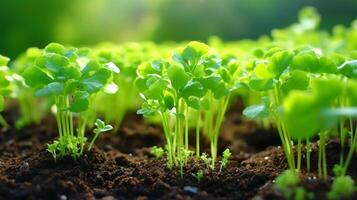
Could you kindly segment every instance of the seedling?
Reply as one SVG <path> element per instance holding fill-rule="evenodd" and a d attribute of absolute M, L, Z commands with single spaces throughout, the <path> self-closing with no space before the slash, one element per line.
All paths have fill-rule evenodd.
<path fill-rule="evenodd" d="M 199 169 L 196 173 L 192 173 L 192 174 L 196 179 L 198 183 L 200 183 L 204 177 L 204 171 L 200 169 L 200 171 Z"/>
<path fill-rule="evenodd" d="M 0 102 L 0 125 L 4 128 L 6 129 L 10 127 L 6 120 L 5 119 L 1 114 L 1 113 L 4 109 L 5 105 L 5 97 L 11 96 L 10 95 L 14 89 L 12 74 L 7 66 L 8 63 L 10 59 L 1 55 L 0 56 Z"/>
<path fill-rule="evenodd" d="M 229 149 L 226 149 L 223 153 L 223 157 L 221 161 L 219 162 L 221 163 L 220 168 L 220 172 L 227 167 L 229 163 L 229 159 L 232 154 Z"/>
<path fill-rule="evenodd" d="M 106 125 L 102 120 L 98 119 L 97 119 L 95 123 L 96 128 L 93 131 L 94 135 L 95 134 L 88 148 L 88 150 L 92 150 L 91 149 L 94 143 L 98 137 L 101 133 L 109 131 L 113 129 L 114 128 L 110 125 Z"/>
<path fill-rule="evenodd" d="M 201 154 L 200 158 L 206 165 L 208 170 L 210 167 L 211 169 L 211 164 L 212 160 L 206 153 L 202 153 L 202 156 Z"/>
<path fill-rule="evenodd" d="M 95 95 L 108 84 L 110 84 L 110 80 L 114 71 L 112 67 L 92 60 L 83 65 L 79 65 L 77 61 L 79 57 L 77 48 L 68 48 L 56 43 L 50 43 L 44 50 L 43 54 L 36 58 L 35 64 L 24 71 L 23 75 L 28 86 L 35 89 L 35 95 L 53 100 L 56 109 L 55 113 L 58 127 L 59 139 L 48 145 L 48 151 L 52 154 L 55 159 L 68 155 L 77 158 L 82 155 L 87 138 L 85 136 L 85 128 L 88 117 L 88 110 Z M 73 113 L 78 113 L 79 119 L 77 132 L 74 132 Z"/>
<path fill-rule="evenodd" d="M 331 189 L 327 194 L 327 199 L 331 200 L 346 199 L 350 199 L 356 191 L 356 188 L 354 184 L 354 180 L 349 176 L 340 176 L 335 179 L 332 184 Z"/>
<path fill-rule="evenodd" d="M 164 151 L 161 147 L 153 146 L 150 151 L 150 153 L 154 156 L 156 160 L 158 160 L 162 159 L 164 155 Z"/>
<path fill-rule="evenodd" d="M 299 186 L 300 180 L 298 173 L 292 170 L 286 170 L 280 175 L 276 178 L 275 182 L 274 187 L 279 190 L 285 199 L 294 199 L 299 200 L 310 199 L 314 199 L 314 194 L 310 192 L 307 192 L 303 187 Z"/>
<path fill-rule="evenodd" d="M 196 158 L 200 155 L 199 147 L 200 135 L 200 129 L 203 128 L 211 143 L 211 154 L 212 160 L 211 165 L 213 168 L 217 155 L 217 151 L 218 137 L 225 112 L 228 106 L 230 93 L 234 90 L 236 86 L 233 78 L 236 68 L 233 61 L 228 59 L 222 61 L 217 55 L 211 54 L 207 45 L 197 42 L 190 42 L 187 46 L 174 52 L 172 60 L 156 60 L 152 62 L 142 64 L 138 67 L 136 84 L 140 91 L 144 102 L 141 109 L 136 113 L 149 117 L 156 115 L 160 116 L 162 123 L 166 140 L 168 152 L 168 163 L 169 167 L 180 165 L 179 158 L 183 148 L 187 152 L 189 143 L 188 138 L 190 123 L 196 130 Z"/>

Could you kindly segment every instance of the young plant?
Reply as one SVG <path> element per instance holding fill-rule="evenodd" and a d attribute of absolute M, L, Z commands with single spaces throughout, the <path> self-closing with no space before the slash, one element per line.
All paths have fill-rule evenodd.
<path fill-rule="evenodd" d="M 164 155 L 164 150 L 160 147 L 154 146 L 150 149 L 150 153 L 154 156 L 156 160 L 158 160 L 162 159 Z"/>
<path fill-rule="evenodd" d="M 204 177 L 204 171 L 200 169 L 200 171 L 199 169 L 196 173 L 192 173 L 192 174 L 196 179 L 198 183 L 200 183 Z"/>
<path fill-rule="evenodd" d="M 81 66 L 77 61 L 79 57 L 77 48 L 68 48 L 56 43 L 51 43 L 45 48 L 43 53 L 37 58 L 33 66 L 29 67 L 24 71 L 23 75 L 28 86 L 35 89 L 35 95 L 48 98 L 54 101 L 56 118 L 58 129 L 59 139 L 48 145 L 48 151 L 52 154 L 55 159 L 68 155 L 77 158 L 81 156 L 83 152 L 86 140 L 85 133 L 85 128 L 88 110 L 93 99 L 96 93 L 105 87 L 110 81 L 113 71 L 112 66 L 105 65 L 93 60 Z M 73 112 L 79 116 L 77 133 L 74 130 L 74 125 Z"/>
<path fill-rule="evenodd" d="M 201 154 L 200 158 L 206 165 L 207 169 L 211 168 L 211 164 L 212 160 L 206 153 L 202 153 L 202 156 Z"/>
<path fill-rule="evenodd" d="M 168 149 L 169 153 L 168 162 L 169 166 L 178 165 L 178 157 L 183 149 L 188 150 L 189 138 L 189 129 L 192 125 L 196 130 L 196 156 L 199 157 L 200 153 L 200 129 L 203 128 L 211 143 L 212 167 L 214 165 L 217 155 L 217 151 L 218 137 L 225 112 L 228 106 L 229 99 L 229 95 L 236 86 L 233 77 L 236 67 L 231 59 L 226 59 L 222 61 L 217 55 L 210 53 L 208 46 L 198 42 L 191 42 L 185 47 L 174 52 L 172 61 L 154 61 L 150 63 L 144 63 L 139 66 L 137 72 L 138 76 L 136 83 L 141 92 L 144 102 L 138 113 L 148 117 L 157 114 L 161 117 Z"/>
<path fill-rule="evenodd" d="M 88 150 L 92 150 L 91 149 L 94 143 L 98 137 L 101 133 L 109 131 L 113 129 L 114 128 L 110 125 L 106 125 L 102 120 L 98 119 L 97 119 L 95 123 L 96 128 L 93 131 L 94 135 L 95 134 L 88 148 Z"/>
<path fill-rule="evenodd" d="M 21 128 L 32 123 L 38 125 L 40 122 L 45 112 L 49 107 L 49 103 L 44 99 L 38 99 L 34 94 L 34 90 L 26 85 L 22 77 L 18 76 L 19 77 L 15 82 L 17 86 L 16 97 L 18 104 L 19 104 L 20 118 L 16 120 L 16 124 L 15 125 L 17 129 Z M 43 50 L 34 47 L 28 49 L 25 53 L 21 55 L 13 62 L 11 66 L 13 70 L 16 74 L 23 74 L 24 70 L 29 67 L 33 66 L 37 57 L 38 57 L 42 54 Z"/>
<path fill-rule="evenodd" d="M 339 176 L 341 177 L 336 177 L 332 184 L 331 189 L 327 194 L 327 199 L 332 200 L 346 199 L 350 199 L 356 191 L 356 186 L 355 188 L 354 180 L 349 176 Z"/>
<path fill-rule="evenodd" d="M 178 160 L 180 168 L 180 173 L 182 179 L 183 177 L 183 173 L 184 175 L 183 168 L 185 165 L 186 167 L 189 158 L 193 153 L 192 151 L 184 149 L 185 148 L 182 148 L 178 156 Z"/>
<path fill-rule="evenodd" d="M 232 154 L 229 149 L 226 149 L 223 153 L 223 157 L 221 161 L 219 162 L 221 163 L 220 168 L 220 172 L 227 167 L 229 163 L 229 159 Z"/>
<path fill-rule="evenodd" d="M 286 170 L 280 175 L 276 178 L 275 182 L 274 187 L 279 190 L 284 198 L 285 199 L 292 199 L 299 200 L 310 199 L 314 199 L 314 194 L 306 191 L 303 187 L 299 186 L 300 181 L 299 174 L 292 170 Z"/>
<path fill-rule="evenodd" d="M 10 59 L 1 55 L 0 56 L 0 103 L 0 125 L 4 128 L 6 129 L 10 127 L 10 126 L 5 119 L 1 114 L 1 113 L 4 109 L 5 105 L 5 97 L 6 97 L 10 96 L 14 89 L 14 85 L 13 81 L 12 72 L 10 72 L 10 70 L 7 66 L 8 63 Z"/>

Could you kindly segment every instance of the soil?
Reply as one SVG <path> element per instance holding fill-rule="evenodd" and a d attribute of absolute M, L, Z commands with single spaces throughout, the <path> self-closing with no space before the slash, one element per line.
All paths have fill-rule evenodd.
<path fill-rule="evenodd" d="M 171 170 L 167 168 L 165 160 L 156 160 L 149 154 L 149 147 L 156 145 L 163 145 L 164 141 L 160 127 L 153 125 L 149 125 L 142 119 L 134 114 L 129 114 L 124 121 L 117 133 L 111 133 L 103 134 L 97 142 L 97 146 L 77 160 L 67 157 L 55 162 L 51 156 L 46 150 L 46 143 L 56 137 L 56 125 L 50 115 L 39 125 L 32 125 L 20 130 L 11 129 L 0 133 L 0 199 L 57 199 L 61 200 L 74 199 L 100 199 L 104 200 L 121 199 L 261 199 L 282 199 L 282 195 L 273 186 L 274 180 L 287 166 L 283 152 L 279 146 L 279 139 L 274 130 L 263 130 L 257 129 L 254 123 L 244 121 L 238 112 L 230 112 L 226 118 L 222 131 L 219 147 L 221 153 L 227 146 L 233 153 L 228 167 L 219 172 L 219 166 L 210 171 L 202 161 L 191 158 L 184 170 L 184 174 L 182 178 L 178 169 Z M 325 199 L 325 194 L 329 189 L 331 180 L 327 182 L 323 182 L 316 178 L 316 174 L 303 173 L 301 184 L 309 191 L 314 191 L 316 199 Z M 337 141 L 331 141 L 327 148 L 330 175 L 333 164 L 338 162 L 340 149 Z M 357 160 L 353 159 L 349 173 L 356 180 L 357 178 Z M 12 109 L 4 114 L 12 125 L 16 118 L 16 112 Z M 199 183 L 192 174 L 200 169 L 204 171 L 204 179 Z M 316 147 L 312 153 L 312 170 L 316 171 L 317 156 Z M 209 144 L 204 142 L 202 150 L 208 150 Z"/>

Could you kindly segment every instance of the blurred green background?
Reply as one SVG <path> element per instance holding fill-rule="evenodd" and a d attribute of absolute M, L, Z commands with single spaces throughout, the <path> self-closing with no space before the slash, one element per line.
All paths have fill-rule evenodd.
<path fill-rule="evenodd" d="M 357 0 L 0 0 L 0 54 L 15 57 L 29 47 L 35 46 L 42 47 L 52 41 L 75 45 L 90 45 L 105 41 L 121 42 L 126 41 L 152 40 L 157 42 L 168 41 L 197 40 L 205 41 L 210 35 L 216 35 L 227 41 L 245 38 L 256 38 L 263 34 L 269 34 L 271 29 L 284 27 L 296 21 L 298 11 L 305 6 L 312 6 L 316 7 L 322 18 L 321 28 L 329 29 L 336 24 L 349 25 L 357 16 Z"/>

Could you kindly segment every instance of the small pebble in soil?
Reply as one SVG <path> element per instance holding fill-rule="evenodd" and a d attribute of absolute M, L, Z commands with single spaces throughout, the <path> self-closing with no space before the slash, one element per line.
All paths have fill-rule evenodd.
<path fill-rule="evenodd" d="M 112 196 L 106 196 L 100 199 L 101 200 L 114 200 L 116 199 Z"/>
<path fill-rule="evenodd" d="M 67 200 L 68 199 L 66 195 L 61 195 L 60 198 L 60 200 Z"/>
<path fill-rule="evenodd" d="M 19 170 L 22 172 L 30 170 L 29 169 L 29 163 L 27 162 L 23 162 L 20 167 Z"/>
<path fill-rule="evenodd" d="M 197 194 L 199 190 L 197 187 L 189 186 L 184 186 L 184 189 L 183 190 L 188 193 L 193 194 Z"/>
<path fill-rule="evenodd" d="M 269 160 L 269 157 L 267 156 L 264 157 L 265 160 Z"/>

